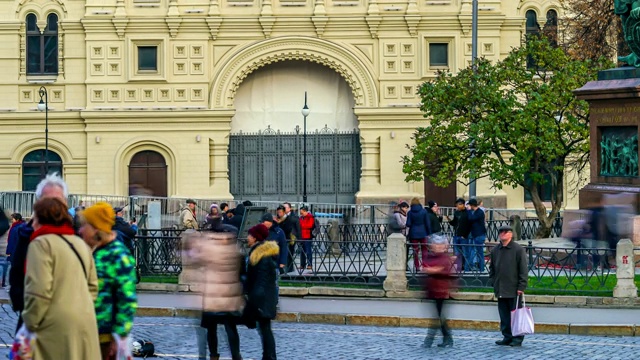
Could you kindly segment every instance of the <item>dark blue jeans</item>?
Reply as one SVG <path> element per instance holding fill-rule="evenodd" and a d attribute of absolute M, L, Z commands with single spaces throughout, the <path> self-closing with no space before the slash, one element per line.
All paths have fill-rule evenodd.
<path fill-rule="evenodd" d="M 472 241 L 470 241 L 469 251 L 469 255 L 467 259 L 467 266 L 465 266 L 465 270 L 472 271 L 472 270 L 479 271 L 483 272 L 485 268 L 484 253 L 484 246 L 486 238 L 486 234 L 481 236 L 474 237 Z"/>
<path fill-rule="evenodd" d="M 453 236 L 453 247 L 454 253 L 456 257 L 456 264 L 458 269 L 461 270 L 464 268 L 468 254 L 467 248 L 469 243 L 467 239 L 463 237 L 459 236 Z"/>
<path fill-rule="evenodd" d="M 2 287 L 6 286 L 6 280 L 8 277 L 8 270 L 10 262 L 10 256 L 5 256 L 2 263 Z"/>
<path fill-rule="evenodd" d="M 303 268 L 306 266 L 308 267 L 312 267 L 312 256 L 313 258 L 312 250 L 313 240 L 311 239 L 304 239 L 299 242 L 302 249 L 301 253 L 300 254 L 300 267 Z"/>

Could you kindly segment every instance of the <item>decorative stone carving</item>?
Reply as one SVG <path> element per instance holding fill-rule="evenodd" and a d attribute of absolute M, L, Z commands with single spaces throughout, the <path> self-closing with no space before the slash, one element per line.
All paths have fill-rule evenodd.
<path fill-rule="evenodd" d="M 325 40 L 309 38 L 288 37 L 268 40 L 243 49 L 241 53 L 232 57 L 222 68 L 219 76 L 212 85 L 211 92 L 215 106 L 219 107 L 232 108 L 236 91 L 244 79 L 255 70 L 274 62 L 289 60 L 299 60 L 315 62 L 333 69 L 342 76 L 349 85 L 354 95 L 355 105 L 360 106 L 377 106 L 378 99 L 377 88 L 370 68 L 355 57 L 348 47 L 335 45 Z"/>

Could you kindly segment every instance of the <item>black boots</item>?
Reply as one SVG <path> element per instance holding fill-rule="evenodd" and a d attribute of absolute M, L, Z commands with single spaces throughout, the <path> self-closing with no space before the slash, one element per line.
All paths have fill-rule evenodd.
<path fill-rule="evenodd" d="M 435 337 L 437 331 L 434 329 L 429 329 L 427 335 L 424 340 L 423 346 L 427 348 L 431 348 L 433 344 Z"/>
<path fill-rule="evenodd" d="M 427 335 L 424 340 L 423 347 L 427 348 L 431 348 L 433 344 L 435 337 L 436 332 L 434 331 L 430 331 Z M 448 334 L 443 335 L 443 343 L 436 345 L 441 348 L 452 347 L 453 347 L 453 339 L 450 333 Z"/>
<path fill-rule="evenodd" d="M 453 347 L 453 339 L 451 335 L 445 335 L 442 343 L 437 345 L 438 347 L 443 348 L 449 347 Z"/>

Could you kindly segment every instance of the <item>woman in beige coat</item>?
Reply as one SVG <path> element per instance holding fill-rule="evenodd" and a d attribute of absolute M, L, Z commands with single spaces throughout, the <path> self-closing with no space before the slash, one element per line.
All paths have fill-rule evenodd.
<path fill-rule="evenodd" d="M 211 355 L 210 359 L 215 360 L 219 359 L 217 335 L 217 324 L 224 324 L 233 360 L 241 360 L 239 337 L 236 325 L 240 322 L 245 303 L 242 286 L 240 281 L 241 259 L 241 254 L 237 246 L 235 233 L 211 232 L 193 233 L 191 240 L 193 258 L 196 266 L 200 266 L 203 271 L 203 313 L 201 326 L 207 329 L 207 340 Z"/>
<path fill-rule="evenodd" d="M 82 239 L 74 235 L 72 223 L 67 207 L 61 200 L 54 198 L 43 198 L 34 205 L 34 230 L 29 247 L 26 263 L 24 310 L 22 314 L 26 328 L 36 336 L 33 354 L 36 360 L 89 360 L 100 359 L 101 355 L 99 345 L 97 324 L 95 316 L 94 301 L 97 295 L 98 285 L 96 271 L 91 252 Z"/>

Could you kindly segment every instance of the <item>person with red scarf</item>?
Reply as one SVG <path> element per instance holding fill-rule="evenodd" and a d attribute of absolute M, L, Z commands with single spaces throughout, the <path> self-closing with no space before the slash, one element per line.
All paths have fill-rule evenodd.
<path fill-rule="evenodd" d="M 64 202 L 56 198 L 43 198 L 34 204 L 33 233 L 30 238 L 29 249 L 27 255 L 24 288 L 24 308 L 22 316 L 26 330 L 35 334 L 37 340 L 33 349 L 33 359 L 54 359 L 77 360 L 100 359 L 100 352 L 97 323 L 94 308 L 94 302 L 98 292 L 98 282 L 96 269 L 91 252 L 82 239 L 74 235 L 73 221 Z"/>

